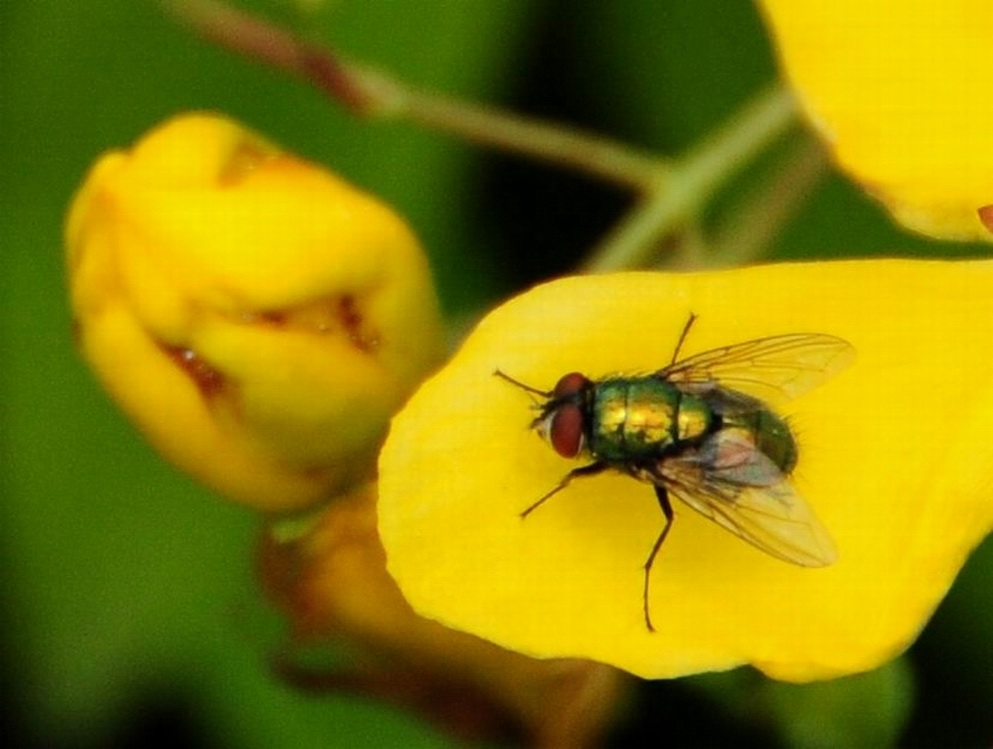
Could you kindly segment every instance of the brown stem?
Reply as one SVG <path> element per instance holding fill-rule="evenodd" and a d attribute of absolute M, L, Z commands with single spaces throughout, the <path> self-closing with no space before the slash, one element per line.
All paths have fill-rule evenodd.
<path fill-rule="evenodd" d="M 567 128 L 560 125 L 468 103 L 410 87 L 391 77 L 345 60 L 326 47 L 310 43 L 260 18 L 238 10 L 216 0 L 165 0 L 166 9 L 202 37 L 250 58 L 301 77 L 360 116 L 403 117 L 417 123 L 461 136 L 472 141 L 544 160 L 638 190 L 643 190 L 656 183 L 667 167 L 664 160 L 601 136 Z"/>

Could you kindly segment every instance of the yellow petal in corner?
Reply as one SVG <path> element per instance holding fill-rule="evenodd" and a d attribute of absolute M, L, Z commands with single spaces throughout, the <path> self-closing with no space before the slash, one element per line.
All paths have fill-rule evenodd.
<path fill-rule="evenodd" d="M 989 49 L 990 30 L 993 26 L 993 5 L 985 0 L 953 0 L 937 3 L 926 0 L 880 0 L 873 2 L 796 3 L 789 0 L 761 0 L 786 76 L 797 92 L 812 122 L 820 129 L 840 165 L 887 206 L 897 220 L 912 229 L 941 239 L 991 240 L 976 211 L 993 202 L 993 150 L 989 146 L 993 123 L 993 103 L 985 93 L 993 74 L 993 57 Z"/>

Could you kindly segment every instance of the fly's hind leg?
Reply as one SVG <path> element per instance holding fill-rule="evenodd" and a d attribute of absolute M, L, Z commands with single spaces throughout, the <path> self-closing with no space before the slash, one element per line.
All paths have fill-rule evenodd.
<path fill-rule="evenodd" d="M 576 468 L 569 472 L 552 490 L 548 492 L 520 513 L 520 518 L 525 518 L 533 511 L 554 495 L 568 486 L 574 478 L 595 475 L 605 470 L 608 466 L 605 462 L 595 462 L 588 465 Z"/>
<path fill-rule="evenodd" d="M 644 565 L 643 609 L 646 626 L 651 633 L 655 631 L 651 621 L 649 606 L 649 586 L 650 572 L 656 557 L 673 524 L 674 514 L 665 487 L 656 485 L 655 492 L 661 509 L 665 518 L 665 524 L 656 541 Z"/>

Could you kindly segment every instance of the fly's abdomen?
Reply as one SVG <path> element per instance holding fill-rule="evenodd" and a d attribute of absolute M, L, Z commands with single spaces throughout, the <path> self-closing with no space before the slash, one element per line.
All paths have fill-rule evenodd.
<path fill-rule="evenodd" d="M 713 418 L 710 409 L 697 398 L 683 394 L 674 386 L 657 377 L 607 379 L 597 384 L 593 402 L 590 442 L 591 451 L 598 459 L 610 462 L 633 462 L 656 459 L 705 434 L 710 430 Z"/>
<path fill-rule="evenodd" d="M 759 451 L 768 457 L 780 470 L 785 475 L 789 475 L 797 463 L 797 446 L 786 421 L 768 409 L 759 409 L 754 411 L 725 416 L 724 423 L 725 428 L 735 428 L 743 431 Z"/>

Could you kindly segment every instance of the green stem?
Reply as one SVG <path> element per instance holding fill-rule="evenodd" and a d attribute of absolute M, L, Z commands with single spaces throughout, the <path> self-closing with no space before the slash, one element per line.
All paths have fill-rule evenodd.
<path fill-rule="evenodd" d="M 751 102 L 728 123 L 689 153 L 658 178 L 653 188 L 645 197 L 597 247 L 582 267 L 582 272 L 603 272 L 643 266 L 648 263 L 659 241 L 665 236 L 696 215 L 719 186 L 785 130 L 793 122 L 796 104 L 787 90 L 777 87 L 764 92 Z"/>
<path fill-rule="evenodd" d="M 710 268 L 744 266 L 763 256 L 776 237 L 810 197 L 814 189 L 828 171 L 830 160 L 826 148 L 812 136 L 806 135 L 800 140 L 792 144 L 783 155 L 772 174 L 763 179 L 759 187 L 730 208 L 710 243 L 710 252 L 703 260 L 703 266 Z"/>
<path fill-rule="evenodd" d="M 407 90 L 406 108 L 401 112 L 410 119 L 426 126 L 456 134 L 478 143 L 533 157 L 592 175 L 610 182 L 640 190 L 648 189 L 668 167 L 664 160 L 595 134 L 565 128 L 559 124 L 513 115 L 491 108 L 468 104 L 434 94 Z"/>

